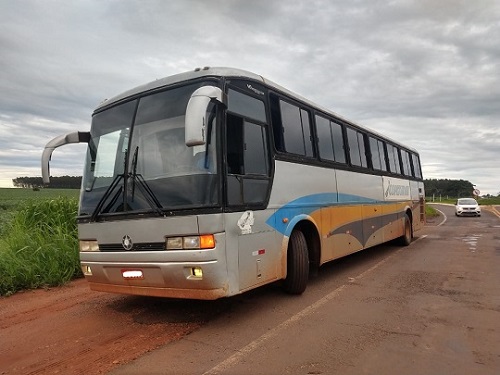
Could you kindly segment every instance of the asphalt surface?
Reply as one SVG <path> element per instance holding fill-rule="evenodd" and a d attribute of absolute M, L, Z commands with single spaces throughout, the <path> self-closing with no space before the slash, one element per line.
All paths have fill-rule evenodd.
<path fill-rule="evenodd" d="M 452 206 L 436 206 L 445 214 L 419 232 L 411 246 L 403 248 L 393 245 L 383 245 L 325 265 L 301 297 L 283 295 L 277 283 L 233 298 L 212 302 L 220 313 L 203 326 L 182 339 L 170 343 L 112 371 L 112 375 L 151 374 L 315 374 L 454 374 L 500 374 L 500 218 L 486 209 L 480 218 L 455 218 Z"/>

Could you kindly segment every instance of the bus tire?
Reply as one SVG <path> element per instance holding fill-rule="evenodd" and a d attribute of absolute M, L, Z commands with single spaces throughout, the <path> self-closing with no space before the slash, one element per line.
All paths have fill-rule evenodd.
<path fill-rule="evenodd" d="M 306 288 L 309 276 L 309 257 L 307 243 L 303 232 L 299 230 L 294 230 L 290 237 L 287 254 L 287 277 L 285 278 L 283 287 L 286 292 L 290 294 L 302 294 Z"/>
<path fill-rule="evenodd" d="M 400 237 L 399 241 L 402 246 L 406 246 L 410 245 L 413 236 L 412 233 L 412 227 L 411 222 L 409 217 L 406 213 L 405 215 L 404 222 L 404 232 L 403 236 Z"/>

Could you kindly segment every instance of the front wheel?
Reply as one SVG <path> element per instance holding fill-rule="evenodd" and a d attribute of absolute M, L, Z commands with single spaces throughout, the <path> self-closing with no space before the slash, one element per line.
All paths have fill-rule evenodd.
<path fill-rule="evenodd" d="M 299 230 L 294 230 L 290 236 L 287 254 L 287 275 L 283 287 L 286 292 L 292 294 L 302 294 L 306 288 L 309 276 L 309 257 L 307 243 L 304 234 Z"/>
<path fill-rule="evenodd" d="M 411 222 L 409 217 L 406 213 L 405 215 L 404 222 L 404 234 L 398 239 L 401 241 L 399 241 L 402 246 L 406 246 L 410 245 L 413 236 L 412 233 L 412 229 Z"/>

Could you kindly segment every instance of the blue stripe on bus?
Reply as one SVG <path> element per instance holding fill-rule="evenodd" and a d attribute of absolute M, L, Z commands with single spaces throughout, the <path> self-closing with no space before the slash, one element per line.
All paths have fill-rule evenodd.
<path fill-rule="evenodd" d="M 309 215 L 321 208 L 329 207 L 336 204 L 353 203 L 361 203 L 368 204 L 379 203 L 380 201 L 356 195 L 338 193 L 322 193 L 320 194 L 308 195 L 289 202 L 280 208 L 272 215 L 268 219 L 265 223 L 284 235 L 290 235 L 287 232 L 287 228 L 290 220 L 299 215 Z M 286 218 L 286 222 L 282 221 Z"/>

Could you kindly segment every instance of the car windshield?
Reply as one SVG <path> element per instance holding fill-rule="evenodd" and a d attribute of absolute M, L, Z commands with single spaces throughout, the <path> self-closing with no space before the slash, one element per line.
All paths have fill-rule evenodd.
<path fill-rule="evenodd" d="M 465 198 L 467 199 L 459 199 L 457 204 L 460 205 L 477 205 L 477 201 L 475 199 L 469 198 Z"/>
<path fill-rule="evenodd" d="M 94 115 L 91 130 L 91 138 L 87 152 L 80 203 L 80 216 L 126 213 L 136 211 L 163 212 L 172 210 L 214 206 L 219 203 L 216 152 L 215 105 L 210 105 L 206 116 L 207 122 L 207 145 L 191 147 L 185 146 L 184 126 L 185 110 L 191 94 L 207 82 L 188 85 L 148 95 L 105 110 Z"/>

